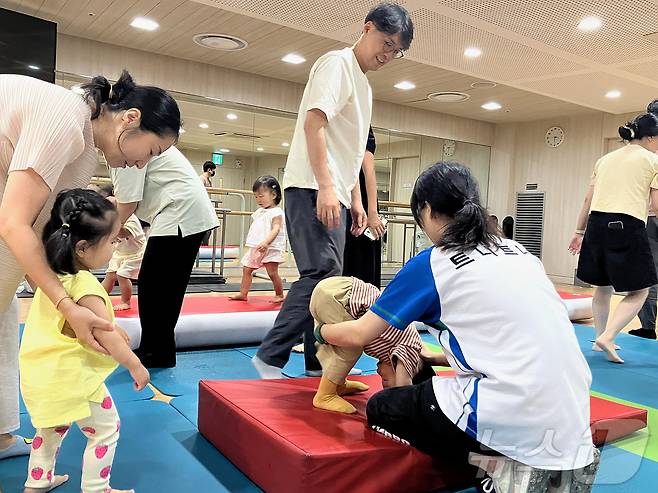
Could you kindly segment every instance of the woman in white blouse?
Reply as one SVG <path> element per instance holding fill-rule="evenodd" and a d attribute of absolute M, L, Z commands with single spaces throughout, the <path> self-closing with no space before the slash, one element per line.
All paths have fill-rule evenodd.
<path fill-rule="evenodd" d="M 218 219 L 208 194 L 189 161 L 176 147 L 172 146 L 163 154 L 152 159 L 145 169 L 112 169 L 111 174 L 120 217 L 123 224 L 133 213 L 140 219 L 150 224 L 151 228 L 138 279 L 138 300 L 141 329 L 140 346 L 136 352 L 144 366 L 151 368 L 172 367 L 176 365 L 176 350 L 174 330 L 178 320 L 189 280 L 201 243 L 208 232 L 218 226 Z"/>
<path fill-rule="evenodd" d="M 162 153 L 177 140 L 180 127 L 180 112 L 174 99 L 162 89 L 136 85 L 126 71 L 113 86 L 101 75 L 84 86 L 85 97 L 81 98 L 67 89 L 28 77 L 15 75 L 0 75 L 0 372 L 0 459 L 29 453 L 29 446 L 22 438 L 11 434 L 19 425 L 18 388 L 18 311 L 14 291 L 26 273 L 64 315 L 81 342 L 103 351 L 93 336 L 92 329 L 112 330 L 111 324 L 95 316 L 91 311 L 76 304 L 67 294 L 55 273 L 48 267 L 39 234 L 50 214 L 54 197 L 63 189 L 87 186 L 98 163 L 97 149 L 103 152 L 110 167 L 144 167 L 151 157 Z"/>

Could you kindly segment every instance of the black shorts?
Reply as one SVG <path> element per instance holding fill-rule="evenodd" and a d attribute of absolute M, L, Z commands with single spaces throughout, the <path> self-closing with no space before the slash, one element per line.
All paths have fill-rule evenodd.
<path fill-rule="evenodd" d="M 579 258 L 577 273 L 579 279 L 595 286 L 613 286 L 616 291 L 621 292 L 635 291 L 650 287 L 658 283 L 645 225 L 643 221 L 626 214 L 594 212 L 590 214 Z"/>

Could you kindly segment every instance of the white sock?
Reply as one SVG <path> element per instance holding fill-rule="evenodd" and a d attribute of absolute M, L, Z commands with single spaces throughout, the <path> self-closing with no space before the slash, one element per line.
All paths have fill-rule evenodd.
<path fill-rule="evenodd" d="M 268 365 L 263 361 L 256 355 L 251 359 L 253 365 L 259 374 L 262 379 L 280 379 L 284 378 L 282 373 L 282 369 L 278 367 L 272 365 Z"/>

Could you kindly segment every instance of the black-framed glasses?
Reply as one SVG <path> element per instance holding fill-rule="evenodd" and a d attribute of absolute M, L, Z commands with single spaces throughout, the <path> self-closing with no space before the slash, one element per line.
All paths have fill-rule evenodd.
<path fill-rule="evenodd" d="M 396 47 L 396 45 L 393 41 L 386 39 L 388 40 L 384 40 L 384 49 L 386 53 L 392 53 L 392 58 L 395 59 L 400 59 L 404 57 L 404 51 L 401 49 Z"/>

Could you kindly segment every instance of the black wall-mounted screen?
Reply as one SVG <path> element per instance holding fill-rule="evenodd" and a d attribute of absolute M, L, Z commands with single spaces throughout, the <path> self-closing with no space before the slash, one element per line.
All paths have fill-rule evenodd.
<path fill-rule="evenodd" d="M 55 83 L 55 71 L 57 24 L 52 22 L 16 12 L 0 8 L 0 73 L 11 73 L 31 76 L 51 83 Z"/>

